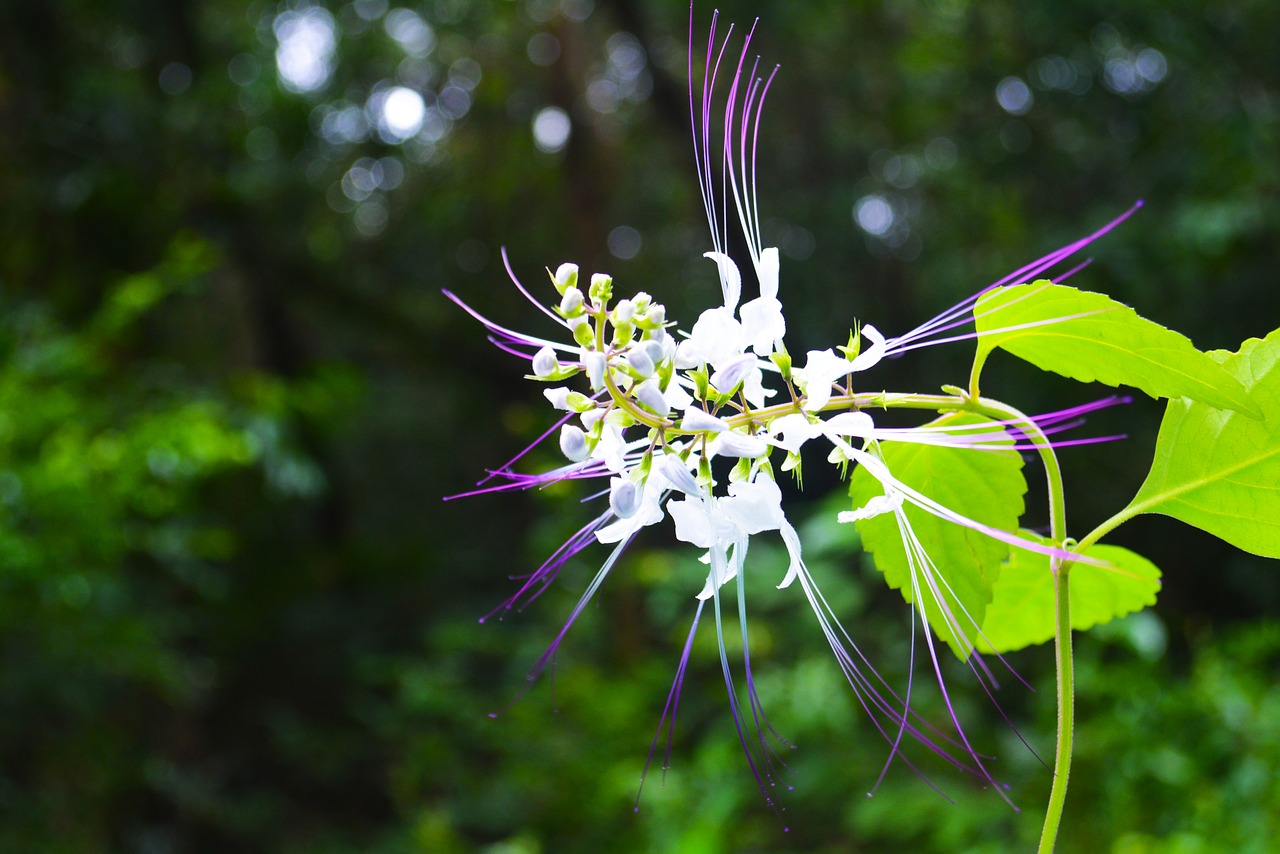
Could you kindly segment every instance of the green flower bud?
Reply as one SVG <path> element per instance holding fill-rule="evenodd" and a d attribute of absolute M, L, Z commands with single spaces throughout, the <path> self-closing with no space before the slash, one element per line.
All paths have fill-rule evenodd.
<path fill-rule="evenodd" d="M 575 287 L 578 279 L 579 270 L 578 265 L 570 263 L 565 263 L 560 265 L 554 275 L 548 272 L 552 279 L 553 284 L 561 295 L 565 294 L 566 288 Z"/>
<path fill-rule="evenodd" d="M 597 273 L 592 275 L 591 283 L 589 289 L 589 295 L 594 305 L 602 306 L 608 303 L 611 298 L 612 292 L 612 279 L 609 275 L 601 273 Z"/>
<path fill-rule="evenodd" d="M 591 324 L 587 321 L 586 317 L 581 315 L 577 318 L 580 322 L 573 325 L 572 330 L 574 339 L 580 346 L 590 348 L 594 346 L 595 342 L 595 335 Z"/>

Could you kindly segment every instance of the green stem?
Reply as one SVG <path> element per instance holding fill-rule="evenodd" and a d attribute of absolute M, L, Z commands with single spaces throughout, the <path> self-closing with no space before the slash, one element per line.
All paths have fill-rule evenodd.
<path fill-rule="evenodd" d="M 1073 550 L 1078 553 L 1082 553 L 1095 544 L 1103 537 L 1127 521 L 1144 512 L 1145 507 L 1131 505 L 1099 524 L 1096 528 L 1083 538 L 1079 542 Z"/>
<path fill-rule="evenodd" d="M 1069 582 L 1070 562 L 1052 557 L 1050 567 L 1054 577 L 1055 597 L 1055 652 L 1057 683 L 1058 728 L 1053 781 L 1039 847 L 1040 854 L 1048 854 L 1054 850 L 1068 787 L 1074 735 L 1074 670 L 1071 631 Z M 978 398 L 970 403 L 972 411 L 1001 418 L 1011 418 L 1019 422 L 1019 426 L 1037 448 L 1045 470 L 1049 494 L 1051 537 L 1054 544 L 1060 547 L 1066 542 L 1065 506 L 1061 472 L 1050 442 L 1030 418 L 1012 407 L 984 398 Z"/>
<path fill-rule="evenodd" d="M 1074 673 L 1071 632 L 1069 587 L 1068 582 L 1070 563 L 1055 560 L 1054 574 L 1056 611 L 1055 634 L 1055 653 L 1058 681 L 1058 734 L 1055 758 L 1054 778 L 1039 847 L 1040 854 L 1048 854 L 1054 850 L 1066 797 L 1074 735 Z"/>

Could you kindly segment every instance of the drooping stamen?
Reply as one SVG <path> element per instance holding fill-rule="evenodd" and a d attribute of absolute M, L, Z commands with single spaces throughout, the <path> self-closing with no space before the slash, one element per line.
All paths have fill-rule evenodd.
<path fill-rule="evenodd" d="M 605 512 L 581 528 L 549 556 L 537 570 L 527 576 L 519 589 L 499 606 L 480 619 L 479 623 L 483 623 L 497 614 L 505 614 L 513 610 L 522 610 L 539 597 L 555 580 L 568 561 L 588 546 L 596 542 L 595 533 L 609 521 L 611 513 Z"/>
<path fill-rule="evenodd" d="M 681 692 L 695 636 L 706 600 L 699 600 L 690 630 L 681 655 L 675 677 L 656 730 L 655 735 L 647 756 L 636 798 L 635 811 L 639 812 L 639 803 L 653 756 L 665 723 L 667 727 L 667 744 L 662 769 L 662 778 L 665 783 L 666 773 L 669 769 L 676 716 Z"/>
<path fill-rule="evenodd" d="M 554 658 L 562 641 L 607 577 L 625 550 L 636 539 L 633 534 L 617 544 L 601 568 L 593 578 L 563 626 L 557 634 L 550 645 L 526 675 L 527 685 L 499 712 L 490 713 L 489 718 L 497 717 L 524 696 Z"/>

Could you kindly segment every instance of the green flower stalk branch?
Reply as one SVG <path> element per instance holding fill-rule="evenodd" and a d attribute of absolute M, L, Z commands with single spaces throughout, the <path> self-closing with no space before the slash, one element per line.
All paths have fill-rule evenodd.
<path fill-rule="evenodd" d="M 894 336 L 855 321 L 845 344 L 793 358 L 787 347 L 778 249 L 762 245 L 755 181 L 762 108 L 777 69 L 764 73 L 749 51 L 754 27 L 732 55 L 732 28 L 719 40 L 714 17 L 704 53 L 694 53 L 691 8 L 689 70 L 693 146 L 721 300 L 685 328 L 645 290 L 618 299 L 619 283 L 603 272 L 585 276 L 572 262 L 547 271 L 557 299 L 547 306 L 506 266 L 514 284 L 559 330 L 556 337 L 525 334 L 486 319 L 451 292 L 446 295 L 483 324 L 495 345 L 524 361 L 559 418 L 533 445 L 556 437 L 566 463 L 539 473 L 517 469 L 531 447 L 496 469 L 465 495 L 537 488 L 568 480 L 606 480 L 607 506 L 534 571 L 495 613 L 504 613 L 536 599 L 575 557 L 597 542 L 612 549 L 529 677 L 535 680 L 640 531 L 671 519 L 674 535 L 701 555 L 689 564 L 694 615 L 640 784 L 665 733 L 667 759 L 693 644 L 708 599 L 731 717 L 751 773 L 767 805 L 781 813 L 778 786 L 788 771 L 781 754 L 793 748 L 771 725 L 758 688 L 747 630 L 747 588 L 763 570 L 746 562 L 751 539 L 768 534 L 781 538 L 788 562 L 770 578 L 778 589 L 801 591 L 851 690 L 888 752 L 868 794 L 873 794 L 896 762 L 922 777 L 918 754 L 931 754 L 1014 805 L 983 752 L 966 735 L 942 669 L 947 651 L 965 664 L 994 703 L 995 680 L 986 659 L 1054 638 L 1057 664 L 1058 739 L 1040 850 L 1052 851 L 1064 810 L 1075 726 L 1072 633 L 1152 605 L 1160 586 L 1160 571 L 1132 551 L 1098 542 L 1126 519 L 1150 511 L 1181 518 L 1254 553 L 1280 557 L 1279 370 L 1280 332 L 1245 343 L 1239 353 L 1202 353 L 1185 338 L 1106 296 L 1062 284 L 1086 265 L 1067 266 L 1078 253 L 1132 215 L 1141 203 L 1098 230 L 1015 271 L 910 331 Z M 1132 504 L 1077 543 L 1068 537 L 1059 449 L 1122 439 L 1118 436 L 1063 438 L 1094 411 L 1131 402 L 1121 394 L 1033 416 L 979 392 L 980 371 L 996 349 L 1075 380 L 1133 388 L 1169 402 L 1150 475 Z M 850 503 L 836 521 L 854 525 L 887 584 L 901 593 L 912 614 L 912 653 L 905 685 L 895 686 L 872 665 L 821 592 L 819 576 L 806 565 L 800 536 L 786 515 L 780 481 L 787 472 L 798 482 L 819 448 L 847 481 Z M 967 389 L 945 384 L 940 395 L 857 389 L 885 360 L 923 347 L 967 343 L 976 347 Z M 1024 522 L 1024 452 L 1035 452 L 1044 470 L 1048 497 L 1048 537 Z M 928 722 L 911 704 L 919 670 L 935 685 L 946 711 L 942 722 Z M 740 230 L 759 295 L 744 301 L 743 271 L 728 253 L 730 221 Z M 740 660 L 731 660 L 725 635 L 735 612 L 741 637 Z M 930 414 L 924 422 L 892 427 L 889 411 Z M 715 97 L 721 77 L 729 77 L 723 105 Z"/>

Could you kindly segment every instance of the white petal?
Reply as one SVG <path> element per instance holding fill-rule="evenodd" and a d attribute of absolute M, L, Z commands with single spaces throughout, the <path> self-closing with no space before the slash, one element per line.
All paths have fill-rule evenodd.
<path fill-rule="evenodd" d="M 806 364 L 801 373 L 801 382 L 807 398 L 803 407 L 809 412 L 819 412 L 830 401 L 832 384 L 850 373 L 850 362 L 842 356 L 838 356 L 830 349 L 820 351 L 808 351 Z"/>
<path fill-rule="evenodd" d="M 680 383 L 678 379 L 673 379 L 668 386 L 664 394 L 665 398 L 672 409 L 683 410 L 687 408 L 693 403 L 693 399 Z"/>
<path fill-rule="evenodd" d="M 745 344 L 741 324 L 735 319 L 731 310 L 724 308 L 704 310 L 695 324 L 688 339 L 681 343 L 677 351 L 677 367 L 689 368 L 708 363 L 720 363 L 741 354 Z"/>
<path fill-rule="evenodd" d="M 688 498 L 675 501 L 669 501 L 666 506 L 667 510 L 675 524 L 677 539 L 702 548 L 710 548 L 717 542 L 707 506 L 709 502 L 695 498 Z"/>
<path fill-rule="evenodd" d="M 711 259 L 716 263 L 719 271 L 725 307 L 731 311 L 737 308 L 741 293 L 741 275 L 736 264 L 725 254 L 715 251 L 704 253 L 704 257 Z"/>
<path fill-rule="evenodd" d="M 766 476 L 760 476 L 752 483 L 738 482 L 729 485 L 730 497 L 717 501 L 722 513 L 742 534 L 751 535 L 778 528 L 785 523 L 785 517 L 781 508 L 781 493 L 776 483 Z"/>
<path fill-rule="evenodd" d="M 661 521 L 665 516 L 661 508 L 661 491 L 656 489 L 645 489 L 637 511 L 630 518 L 620 519 L 596 532 L 596 539 L 602 543 L 617 543 L 629 537 L 644 527 L 650 526 Z"/>
<path fill-rule="evenodd" d="M 903 496 L 896 492 L 891 495 L 882 495 L 873 497 L 860 509 L 849 511 L 841 511 L 837 516 L 837 521 L 841 523 L 849 523 L 869 519 L 887 513 L 894 512 L 903 506 Z"/>
<path fill-rule="evenodd" d="M 825 421 L 823 427 L 823 432 L 829 435 L 854 436 L 861 438 L 870 437 L 874 431 L 874 423 L 870 415 L 864 412 L 842 412 Z"/>
<path fill-rule="evenodd" d="M 709 447 L 709 452 L 717 456 L 752 459 L 762 456 L 768 451 L 769 445 L 763 439 L 736 431 L 728 431 L 719 434 Z"/>
<path fill-rule="evenodd" d="M 600 440 L 591 454 L 593 458 L 601 460 L 607 469 L 615 473 L 621 474 L 626 469 L 625 454 L 626 448 L 620 428 L 610 423 L 605 423 Z"/>
<path fill-rule="evenodd" d="M 732 561 L 728 556 L 724 548 L 712 548 L 710 552 L 711 560 L 711 570 L 704 588 L 698 595 L 697 599 L 704 600 L 712 597 L 715 591 L 737 576 L 739 563 L 736 553 Z"/>
<path fill-rule="evenodd" d="M 778 589 L 784 589 L 790 585 L 804 567 L 801 555 L 801 544 L 799 536 L 793 527 L 788 523 L 784 523 L 780 528 L 780 532 L 789 554 L 790 560 L 788 571 L 781 582 L 777 585 Z"/>
<path fill-rule="evenodd" d="M 554 408 L 567 411 L 569 408 L 567 404 L 567 398 L 570 393 L 570 389 L 566 387 L 545 388 L 542 392 Z"/>
<path fill-rule="evenodd" d="M 803 444 L 810 439 L 822 434 L 822 426 L 818 424 L 812 424 L 805 415 L 798 413 L 792 413 L 773 420 L 769 426 L 770 435 L 774 438 L 775 445 L 791 453 L 797 453 Z"/>
<path fill-rule="evenodd" d="M 770 247 L 763 250 L 756 266 L 756 270 L 760 285 L 761 297 L 766 298 L 776 299 L 778 292 L 779 266 L 779 254 L 777 248 Z"/>
<path fill-rule="evenodd" d="M 723 367 L 716 370 L 710 378 L 710 384 L 722 393 L 728 393 L 734 390 L 740 382 L 743 382 L 753 369 L 756 369 L 756 357 L 749 355 L 741 355 L 727 362 Z"/>
<path fill-rule="evenodd" d="M 776 298 L 761 297 L 743 304 L 740 310 L 745 339 L 758 355 L 765 356 L 773 352 L 775 342 L 785 337 L 786 327 L 781 304 Z"/>
<path fill-rule="evenodd" d="M 886 342 L 884 337 L 875 327 L 868 324 L 861 327 L 860 335 L 872 342 L 872 346 L 861 352 L 852 362 L 849 370 L 853 372 L 866 370 L 874 366 L 884 357 L 886 350 Z"/>
<path fill-rule="evenodd" d="M 747 375 L 744 381 L 742 393 L 751 406 L 758 408 L 764 407 L 767 399 L 775 395 L 776 389 L 766 389 L 763 384 L 763 375 L 761 370 L 758 368 Z"/>

